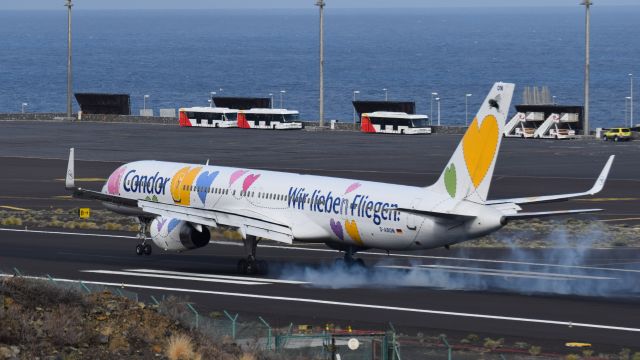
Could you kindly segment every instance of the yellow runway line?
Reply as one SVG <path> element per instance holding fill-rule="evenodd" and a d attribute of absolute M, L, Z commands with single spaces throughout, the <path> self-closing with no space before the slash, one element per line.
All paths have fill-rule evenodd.
<path fill-rule="evenodd" d="M 0 208 L 9 209 L 9 210 L 24 211 L 28 211 L 29 209 L 22 208 L 16 207 L 5 205 L 0 205 Z"/>
<path fill-rule="evenodd" d="M 626 218 L 610 219 L 600 220 L 598 221 L 604 222 L 608 222 L 623 221 L 636 220 L 640 220 L 640 217 L 635 217 L 633 218 Z"/>

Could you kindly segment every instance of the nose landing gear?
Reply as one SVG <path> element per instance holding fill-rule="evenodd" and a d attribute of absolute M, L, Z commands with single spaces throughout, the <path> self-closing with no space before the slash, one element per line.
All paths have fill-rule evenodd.
<path fill-rule="evenodd" d="M 146 235 L 151 221 L 148 219 L 140 217 L 139 220 L 140 228 L 139 226 L 139 231 L 136 238 L 142 242 L 136 246 L 136 253 L 138 256 L 147 255 L 151 255 L 152 251 L 151 245 L 146 243 L 147 239 Z"/>

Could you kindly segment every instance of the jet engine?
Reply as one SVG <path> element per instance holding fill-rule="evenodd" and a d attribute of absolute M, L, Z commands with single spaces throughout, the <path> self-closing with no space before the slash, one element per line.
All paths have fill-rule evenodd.
<path fill-rule="evenodd" d="M 209 243 L 210 239 L 210 233 L 207 227 L 200 226 L 202 231 L 198 231 L 197 227 L 188 222 L 172 218 L 167 218 L 160 216 L 152 221 L 150 228 L 151 237 L 155 245 L 165 250 L 175 251 L 179 252 L 203 247 Z"/>

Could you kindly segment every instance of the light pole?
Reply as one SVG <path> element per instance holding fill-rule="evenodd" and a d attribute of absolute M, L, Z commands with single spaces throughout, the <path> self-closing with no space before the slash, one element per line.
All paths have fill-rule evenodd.
<path fill-rule="evenodd" d="M 630 104 L 630 127 L 633 127 L 634 120 L 633 101 L 633 74 L 630 73 L 629 75 L 630 81 L 630 94 L 629 98 Z"/>
<path fill-rule="evenodd" d="M 465 95 L 465 126 L 468 126 L 468 98 L 473 95 L 469 93 Z"/>
<path fill-rule="evenodd" d="M 269 93 L 270 99 L 270 104 L 272 109 L 273 109 L 274 95 L 273 93 Z"/>
<path fill-rule="evenodd" d="M 65 5 L 68 9 L 68 43 L 67 66 L 67 102 L 66 106 L 67 118 L 71 118 L 72 114 L 72 64 L 72 5 L 73 7 L 72 0 L 67 0 Z"/>
<path fill-rule="evenodd" d="M 323 128 L 324 120 L 324 33 L 323 28 L 324 24 L 323 11 L 325 4 L 324 0 L 317 0 L 315 5 L 319 7 L 319 126 Z"/>
<path fill-rule="evenodd" d="M 210 93 L 210 99 L 209 104 L 210 102 L 210 107 L 213 107 L 214 100 L 213 100 L 215 95 L 217 95 L 217 92 L 213 91 L 211 92 Z"/>
<path fill-rule="evenodd" d="M 583 0 L 581 4 L 585 6 L 585 67 L 584 90 L 584 134 L 588 136 L 590 134 L 589 119 L 589 92 L 590 70 L 590 6 L 594 4 L 589 0 Z"/>
<path fill-rule="evenodd" d="M 145 111 L 146 113 L 146 105 L 147 99 L 151 96 L 149 95 L 144 95 L 143 98 L 143 108 Z"/>
<path fill-rule="evenodd" d="M 434 96 L 438 96 L 438 94 L 437 92 L 433 92 L 431 93 L 430 108 L 430 116 L 429 121 L 430 125 L 432 124 L 433 112 L 433 106 Z"/>
<path fill-rule="evenodd" d="M 219 88 L 219 93 L 222 93 L 223 92 L 223 88 Z"/>
<path fill-rule="evenodd" d="M 556 103 L 557 105 L 556 100 L 556 96 L 552 96 L 552 103 L 555 107 Z"/>
<path fill-rule="evenodd" d="M 355 105 L 352 102 L 353 108 L 353 118 L 354 128 L 357 122 L 356 117 L 357 117 Z M 356 100 L 356 95 L 360 93 L 360 91 L 356 90 L 354 90 L 353 93 L 353 102 L 357 101 Z"/>
<path fill-rule="evenodd" d="M 20 111 L 24 114 L 25 113 L 25 109 L 28 105 L 28 103 L 24 102 L 20 105 L 22 105 L 21 108 L 22 110 Z M 626 107 L 625 108 L 626 110 Z"/>
<path fill-rule="evenodd" d="M 386 88 L 381 89 L 384 91 L 385 95 L 385 101 L 388 101 L 388 89 Z"/>
<path fill-rule="evenodd" d="M 440 97 L 436 97 L 435 100 L 437 104 L 437 124 L 439 127 L 441 122 L 440 115 L 441 115 L 440 110 Z"/>
<path fill-rule="evenodd" d="M 628 103 L 631 98 L 627 96 L 626 98 L 625 96 L 625 110 L 624 108 L 625 116 L 625 126 L 629 123 L 628 120 Z M 629 126 L 632 127 L 632 125 Z"/>
<path fill-rule="evenodd" d="M 285 90 L 281 90 L 280 93 L 280 108 L 283 109 L 284 109 L 283 104 L 283 97 L 286 92 Z"/>

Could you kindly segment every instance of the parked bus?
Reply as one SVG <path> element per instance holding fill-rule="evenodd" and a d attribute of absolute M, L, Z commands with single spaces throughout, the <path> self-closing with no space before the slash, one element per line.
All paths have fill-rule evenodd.
<path fill-rule="evenodd" d="M 361 119 L 361 131 L 368 133 L 412 134 L 431 134 L 432 130 L 429 124 L 429 118 L 425 115 L 419 115 L 409 114 L 402 112 L 391 112 L 377 111 L 370 113 L 363 113 Z"/>
<path fill-rule="evenodd" d="M 278 130 L 293 129 L 303 129 L 303 124 L 299 121 L 299 112 L 295 110 L 262 108 L 253 108 L 248 110 L 241 110 L 238 115 L 238 127 L 242 128 L 261 129 L 274 129 Z"/>
<path fill-rule="evenodd" d="M 204 107 L 192 107 L 190 108 L 180 108 L 179 113 L 179 124 L 183 127 L 205 127 L 224 128 L 237 127 L 237 117 L 239 109 Z"/>

